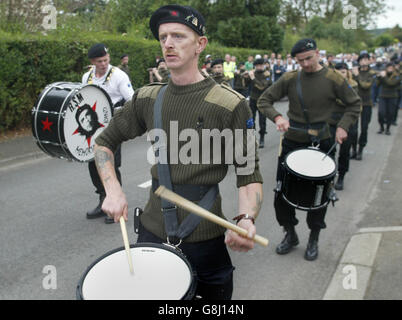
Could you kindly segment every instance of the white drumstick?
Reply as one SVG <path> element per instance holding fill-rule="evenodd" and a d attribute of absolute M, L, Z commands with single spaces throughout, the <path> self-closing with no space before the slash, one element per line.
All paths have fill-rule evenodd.
<path fill-rule="evenodd" d="M 120 218 L 120 223 L 123 239 L 126 252 L 129 265 L 130 273 L 134 275 L 133 266 L 131 252 L 129 243 L 128 238 L 126 226 L 123 216 L 121 217 Z"/>

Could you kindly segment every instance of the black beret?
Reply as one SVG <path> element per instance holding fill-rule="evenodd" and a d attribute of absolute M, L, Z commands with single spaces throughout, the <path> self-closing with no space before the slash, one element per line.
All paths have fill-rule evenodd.
<path fill-rule="evenodd" d="M 253 64 L 254 66 L 259 65 L 263 65 L 264 63 L 264 59 L 260 58 L 258 59 L 256 59 Z"/>
<path fill-rule="evenodd" d="M 335 68 L 337 70 L 345 69 L 347 70 L 349 69 L 347 64 L 343 62 L 338 62 L 340 63 L 336 63 Z"/>
<path fill-rule="evenodd" d="M 214 60 L 213 60 L 211 64 L 211 68 L 216 65 L 221 64 L 223 65 L 224 61 L 223 59 L 216 59 Z"/>
<path fill-rule="evenodd" d="M 370 59 L 370 57 L 368 53 L 361 53 L 358 58 L 357 60 L 359 63 L 361 59 L 365 58 Z"/>
<path fill-rule="evenodd" d="M 128 57 L 128 54 L 124 54 L 119 58 L 122 59 L 126 57 Z"/>
<path fill-rule="evenodd" d="M 302 39 L 297 42 L 293 47 L 291 51 L 292 58 L 293 57 L 294 57 L 299 53 L 306 52 L 304 51 L 316 50 L 317 48 L 316 42 L 312 39 L 308 38 L 304 39 Z"/>
<path fill-rule="evenodd" d="M 165 62 L 165 60 L 166 59 L 162 58 L 158 60 L 156 66 L 158 67 L 160 63 Z"/>
<path fill-rule="evenodd" d="M 102 43 L 99 43 L 94 45 L 89 49 L 88 54 L 88 58 L 91 59 L 95 58 L 102 57 L 108 54 L 108 50 L 106 46 Z"/>
<path fill-rule="evenodd" d="M 161 24 L 170 22 L 183 24 L 195 31 L 198 35 L 203 36 L 206 34 L 205 20 L 201 14 L 196 10 L 191 7 L 187 6 L 175 5 L 168 5 L 162 7 L 155 11 L 151 17 L 150 22 L 150 27 L 153 34 L 156 39 L 159 40 L 159 36 L 158 31 Z"/>

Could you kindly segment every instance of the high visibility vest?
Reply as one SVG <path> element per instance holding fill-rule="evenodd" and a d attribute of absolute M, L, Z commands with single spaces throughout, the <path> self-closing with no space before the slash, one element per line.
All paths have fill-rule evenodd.
<path fill-rule="evenodd" d="M 223 63 L 224 75 L 227 77 L 231 79 L 234 78 L 234 73 L 236 69 L 236 65 L 235 62 L 232 61 L 228 63 L 226 61 Z"/>

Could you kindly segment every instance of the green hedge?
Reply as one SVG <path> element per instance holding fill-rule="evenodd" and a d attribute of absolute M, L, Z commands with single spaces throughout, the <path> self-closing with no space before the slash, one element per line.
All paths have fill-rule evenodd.
<path fill-rule="evenodd" d="M 79 39 L 66 39 L 41 36 L 33 36 L 29 39 L 19 36 L 0 34 L 0 132 L 20 126 L 26 126 L 30 124 L 31 110 L 35 103 L 39 94 L 47 84 L 59 81 L 80 82 L 82 75 L 86 70 L 89 61 L 86 56 L 88 48 L 96 42 L 104 42 L 109 48 L 112 65 L 119 65 L 122 52 L 130 55 L 129 65 L 131 72 L 131 78 L 134 88 L 138 88 L 148 83 L 149 76 L 146 69 L 155 65 L 155 56 L 162 54 L 158 42 L 144 39 L 136 39 L 126 36 L 115 36 L 98 33 L 94 35 L 84 35 Z M 225 48 L 215 44 L 208 44 L 207 49 L 203 53 L 203 58 L 207 54 L 211 54 L 214 58 L 223 57 L 227 53 L 237 56 L 238 61 L 245 61 L 249 54 L 265 53 L 257 50 L 238 48 Z"/>

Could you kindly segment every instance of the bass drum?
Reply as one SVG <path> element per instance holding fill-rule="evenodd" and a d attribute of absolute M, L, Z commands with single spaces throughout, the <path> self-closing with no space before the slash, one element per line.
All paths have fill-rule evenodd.
<path fill-rule="evenodd" d="M 113 250 L 105 254 L 90 265 L 81 278 L 77 286 L 76 295 L 78 300 L 189 300 L 194 298 L 196 287 L 195 274 L 189 262 L 183 254 L 175 248 L 165 244 L 145 243 L 131 245 L 130 247 L 133 264 L 133 274 L 130 273 L 127 257 L 124 247 Z"/>
<path fill-rule="evenodd" d="M 306 148 L 290 152 L 286 157 L 284 162 L 285 174 L 281 192 L 283 199 L 294 208 L 306 211 L 311 211 L 321 209 L 327 206 L 331 200 L 330 195 L 333 185 L 333 181 L 336 174 L 336 164 L 334 160 L 323 152 L 315 148 Z"/>
<path fill-rule="evenodd" d="M 111 100 L 108 94 L 101 88 L 95 85 L 90 84 L 84 85 L 80 83 L 58 82 L 49 85 L 44 89 L 40 95 L 36 104 L 32 110 L 32 129 L 33 135 L 39 148 L 52 157 L 76 161 L 85 162 L 93 160 L 95 139 L 104 129 L 109 123 L 112 117 L 113 108 Z"/>

